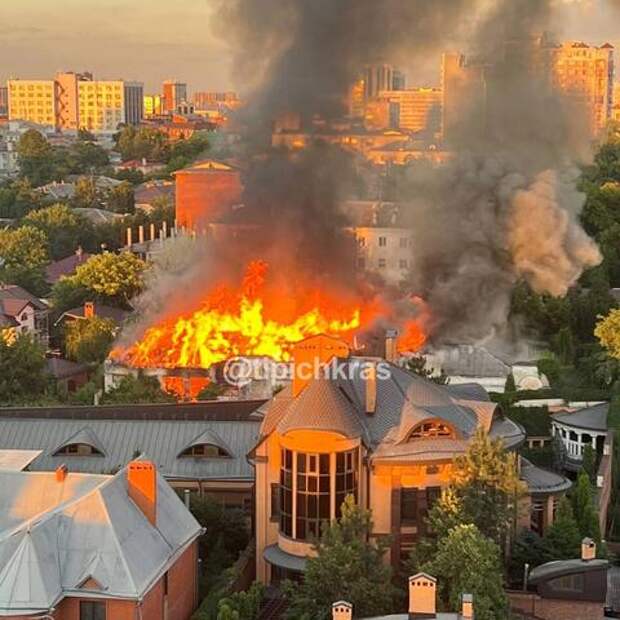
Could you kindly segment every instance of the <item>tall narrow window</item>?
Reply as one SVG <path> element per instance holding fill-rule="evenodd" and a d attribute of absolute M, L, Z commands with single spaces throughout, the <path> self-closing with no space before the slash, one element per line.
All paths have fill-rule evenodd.
<path fill-rule="evenodd" d="M 106 620 L 106 603 L 98 601 L 80 601 L 79 609 L 80 613 L 80 620 Z"/>

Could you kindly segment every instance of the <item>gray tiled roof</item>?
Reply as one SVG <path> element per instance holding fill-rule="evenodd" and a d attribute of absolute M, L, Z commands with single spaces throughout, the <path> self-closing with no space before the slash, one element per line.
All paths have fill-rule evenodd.
<path fill-rule="evenodd" d="M 552 419 L 563 424 L 583 429 L 599 431 L 606 431 L 608 427 L 607 424 L 607 419 L 609 408 L 609 403 L 602 403 L 589 407 L 585 407 L 573 412 L 564 412 L 553 414 Z"/>
<path fill-rule="evenodd" d="M 260 433 L 263 438 L 276 429 L 281 434 L 297 428 L 331 430 L 352 438 L 360 437 L 368 447 L 376 451 L 375 456 L 394 457 L 417 453 L 419 449 L 410 447 L 400 448 L 399 444 L 405 441 L 413 427 L 425 419 L 438 418 L 445 420 L 455 427 L 460 437 L 467 440 L 479 425 L 489 428 L 492 436 L 505 438 L 508 445 L 513 446 L 523 440 L 525 433 L 519 425 L 494 414 L 494 405 L 488 402 L 466 400 L 467 393 L 460 392 L 458 399 L 446 386 L 441 386 L 394 365 L 389 365 L 389 377 L 376 380 L 376 407 L 374 413 L 365 413 L 366 383 L 359 369 L 373 359 L 353 357 L 339 361 L 347 366 L 345 372 L 336 378 L 315 380 L 309 383 L 297 397 L 293 398 L 290 385 L 259 409 L 265 415 Z M 452 440 L 435 447 L 446 454 L 452 449 L 461 453 L 461 445 Z"/>
<path fill-rule="evenodd" d="M 598 559 L 586 561 L 579 559 L 554 561 L 535 567 L 531 572 L 528 579 L 528 583 L 534 584 L 554 578 L 562 576 L 587 572 L 599 570 L 608 568 L 609 564 L 608 560 Z"/>
<path fill-rule="evenodd" d="M 163 475 L 169 478 L 200 480 L 235 479 L 242 480 L 253 480 L 254 473 L 245 456 L 256 443 L 260 421 L 251 419 L 224 421 L 187 420 L 183 421 L 150 419 L 90 419 L 28 418 L 0 416 L 0 449 L 35 449 L 44 451 L 30 467 L 35 471 L 45 471 L 54 470 L 64 462 L 71 471 L 90 473 L 108 473 L 117 470 L 141 453 L 154 461 Z M 181 452 L 206 431 L 215 434 L 227 448 L 233 458 L 207 458 L 177 457 Z M 60 446 L 86 435 L 96 439 L 103 456 L 53 455 Z"/>
<path fill-rule="evenodd" d="M 61 482 L 57 481 L 54 472 L 0 472 L 0 505 L 11 508 L 0 511 L 0 616 L 29 616 L 47 612 L 68 594 L 85 594 L 81 587 L 86 579 L 93 578 L 100 588 L 85 591 L 94 596 L 101 594 L 108 598 L 141 599 L 174 559 L 201 533 L 201 527 L 161 476 L 157 476 L 156 526 L 152 525 L 128 494 L 126 474 L 124 470 L 113 477 L 71 473 Z"/>
<path fill-rule="evenodd" d="M 521 478 L 528 486 L 530 493 L 535 493 L 540 494 L 562 492 L 567 491 L 572 485 L 571 481 L 559 474 L 536 466 L 526 459 L 522 457 L 521 462 Z"/>

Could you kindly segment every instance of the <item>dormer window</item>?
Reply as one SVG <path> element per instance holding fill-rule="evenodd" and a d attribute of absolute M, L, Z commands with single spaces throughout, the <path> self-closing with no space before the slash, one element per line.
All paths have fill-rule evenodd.
<path fill-rule="evenodd" d="M 62 447 L 55 452 L 54 456 L 66 455 L 73 456 L 104 456 L 102 452 L 97 448 L 89 444 L 81 443 L 72 443 Z"/>
<path fill-rule="evenodd" d="M 192 445 L 179 454 L 179 458 L 185 458 L 189 457 L 196 458 L 231 458 L 231 455 L 225 450 L 219 446 L 212 444 L 203 443 L 203 444 Z"/>
<path fill-rule="evenodd" d="M 419 439 L 438 438 L 454 438 L 455 434 L 451 426 L 444 422 L 438 421 L 429 421 L 418 425 L 411 432 L 408 439 L 410 441 Z"/>

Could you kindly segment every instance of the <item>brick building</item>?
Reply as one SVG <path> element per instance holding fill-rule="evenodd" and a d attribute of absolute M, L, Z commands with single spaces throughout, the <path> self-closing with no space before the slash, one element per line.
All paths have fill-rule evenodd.
<path fill-rule="evenodd" d="M 10 508 L 0 512 L 0 618 L 31 619 L 44 617 L 56 620 L 135 620 L 135 618 L 189 620 L 197 602 L 197 540 L 203 530 L 152 464 L 147 461 L 133 461 L 115 476 L 68 473 L 65 466 L 53 472 L 0 471 L 0 505 Z"/>
<path fill-rule="evenodd" d="M 241 201 L 242 189 L 240 170 L 236 167 L 226 163 L 213 160 L 205 160 L 189 168 L 180 170 L 175 173 L 176 185 L 176 217 L 178 225 L 193 229 L 200 228 L 211 222 L 216 221 L 230 208 Z"/>

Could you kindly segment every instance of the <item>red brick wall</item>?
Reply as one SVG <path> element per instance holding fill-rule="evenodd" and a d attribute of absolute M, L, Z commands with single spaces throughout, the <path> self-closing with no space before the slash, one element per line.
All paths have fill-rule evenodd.
<path fill-rule="evenodd" d="M 197 604 L 197 559 L 198 545 L 195 541 L 179 558 L 168 572 L 168 620 L 189 620 Z M 136 602 L 110 599 L 106 601 L 107 620 L 164 620 L 164 579 L 163 577 L 149 590 L 142 603 L 140 616 Z M 69 597 L 61 601 L 54 615 L 55 620 L 79 620 L 79 600 L 89 600 L 87 595 L 81 599 Z M 10 617 L 0 616 L 0 620 L 32 620 L 31 616 Z"/>
<path fill-rule="evenodd" d="M 198 171 L 192 172 L 179 171 L 175 176 L 176 180 L 176 217 L 178 225 L 198 229 L 208 223 L 217 219 L 229 206 L 240 203 L 242 190 L 240 176 L 237 171 L 217 171 L 209 170 L 202 172 Z"/>

